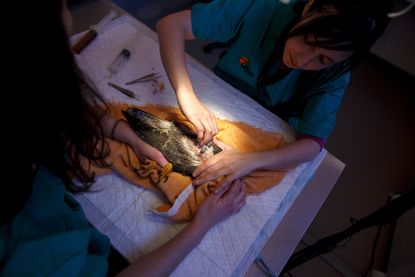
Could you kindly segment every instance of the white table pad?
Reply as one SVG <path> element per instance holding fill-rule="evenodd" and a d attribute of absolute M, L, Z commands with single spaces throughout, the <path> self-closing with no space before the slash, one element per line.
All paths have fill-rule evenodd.
<path fill-rule="evenodd" d="M 200 244 L 196 247 L 176 269 L 170 276 L 243 276 L 280 221 L 320 164 L 328 151 L 324 150 L 312 161 L 300 165 L 288 172 L 283 180 L 275 187 L 261 194 L 248 196 L 246 204 L 240 212 L 211 229 Z M 177 106 L 176 98 L 164 71 L 159 54 L 157 38 L 152 31 L 132 17 L 122 16 L 109 24 L 99 35 L 77 58 L 77 62 L 92 80 L 106 100 L 142 105 L 149 103 Z M 118 175 L 114 173 L 104 176 L 99 176 L 93 188 L 95 192 L 76 195 L 91 223 L 110 238 L 113 246 L 131 262 L 166 242 L 186 225 L 182 223 L 174 223 L 154 214 L 152 210 L 166 201 L 163 195 L 134 186 Z M 267 131 L 281 132 L 287 141 L 293 141 L 293 131 L 287 124 L 252 100 L 217 77 L 189 56 L 187 58 L 189 71 L 195 90 L 200 100 L 220 118 L 236 121 L 242 121 Z M 151 72 L 160 72 L 165 88 L 163 92 L 154 94 L 150 83 L 125 86 L 126 82 Z M 117 75 L 111 76 L 107 67 L 123 48 L 128 48 L 132 53 L 130 58 Z M 131 99 L 107 85 L 108 81 L 127 87 L 139 96 L 140 100 Z"/>

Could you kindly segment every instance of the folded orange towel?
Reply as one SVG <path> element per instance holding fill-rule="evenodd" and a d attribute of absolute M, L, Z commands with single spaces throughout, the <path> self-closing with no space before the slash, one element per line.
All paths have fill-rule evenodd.
<path fill-rule="evenodd" d="M 154 161 L 147 160 L 142 162 L 128 145 L 107 138 L 111 151 L 108 160 L 112 169 L 135 185 L 146 188 L 163 192 L 170 202 L 156 209 L 160 212 L 168 212 L 179 196 L 192 182 L 190 177 L 172 171 L 172 165 L 170 164 L 163 169 L 159 169 Z M 280 134 L 267 132 L 241 122 L 230 122 L 225 120 L 217 119 L 219 130 L 217 135 L 217 139 L 234 148 L 244 152 L 267 150 L 280 147 L 284 144 L 284 140 Z M 175 208 L 176 212 L 169 216 L 172 220 L 183 221 L 191 220 L 198 207 L 210 193 L 214 191 L 216 187 L 220 186 L 222 178 L 220 178 L 214 182 L 208 182 L 190 191 L 190 193 L 180 206 Z M 247 191 L 249 194 L 262 192 L 279 183 L 285 175 L 285 171 L 281 171 L 257 170 L 243 178 L 247 186 Z M 150 105 L 136 107 L 162 118 L 170 121 L 174 120 L 193 128 L 178 108 L 173 107 Z M 112 103 L 110 111 L 110 116 L 119 119 L 123 119 L 122 110 L 126 110 L 131 105 L 116 103 Z M 84 165 L 98 175 L 107 174 L 110 170 L 99 168 L 89 163 Z"/>

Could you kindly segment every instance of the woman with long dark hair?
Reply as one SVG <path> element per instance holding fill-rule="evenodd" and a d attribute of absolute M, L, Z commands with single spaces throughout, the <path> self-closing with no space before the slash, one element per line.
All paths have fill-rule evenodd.
<path fill-rule="evenodd" d="M 190 9 L 169 15 L 161 19 L 156 26 L 159 36 L 161 57 L 165 68 L 176 94 L 181 110 L 198 131 L 198 138 L 202 145 L 211 140 L 218 131 L 215 116 L 197 97 L 188 74 L 184 58 L 184 40 L 195 38 L 226 43 L 230 46 L 214 67 L 215 73 L 233 86 L 251 97 L 289 123 L 296 130 L 297 140 L 277 149 L 259 152 L 243 153 L 230 149 L 225 150 L 202 163 L 193 173 L 195 186 L 224 175 L 223 189 L 234 180 L 244 176 L 257 169 L 266 169 L 273 170 L 291 167 L 314 158 L 321 150 L 335 126 L 336 114 L 340 106 L 341 99 L 349 80 L 351 66 L 357 62 L 362 55 L 366 53 L 385 29 L 389 21 L 387 15 L 392 9 L 392 0 L 310 0 L 306 1 L 252 0 L 214 0 L 207 3 L 198 3 Z"/>
<path fill-rule="evenodd" d="M 107 262 L 110 246 L 108 238 L 92 227 L 86 219 L 80 206 L 67 190 L 73 192 L 88 191 L 96 178 L 83 168 L 81 162 L 85 158 L 98 166 L 105 167 L 109 165 L 104 161 L 110 150 L 102 137 L 108 136 L 129 144 L 138 156 L 155 160 L 161 167 L 168 163 L 165 157 L 158 151 L 143 141 L 123 122 L 118 122 L 107 115 L 105 102 L 96 90 L 86 81 L 76 64 L 68 42 L 68 31 L 71 25 L 71 17 L 64 0 L 30 1 L 25 3 L 20 18 L 21 24 L 27 27 L 23 35 L 19 30 L 15 30 L 6 46 L 18 59 L 6 59 L 3 64 L 13 73 L 24 77 L 7 93 L 10 97 L 10 103 L 14 105 L 14 113 L 8 114 L 4 128 L 8 133 L 4 146 L 12 150 L 10 156 L 3 156 L 7 162 L 3 168 L 4 172 L 0 200 L 2 204 L 0 238 L 0 276 L 62 275 L 71 276 L 105 276 L 108 266 Z M 124 275 L 165 276 L 175 268 L 181 261 L 200 241 L 210 228 L 225 218 L 239 211 L 245 201 L 245 185 L 238 180 L 233 187 L 225 193 L 213 194 L 206 199 L 192 222 L 175 237 L 158 249 L 140 259 L 120 274 Z"/>

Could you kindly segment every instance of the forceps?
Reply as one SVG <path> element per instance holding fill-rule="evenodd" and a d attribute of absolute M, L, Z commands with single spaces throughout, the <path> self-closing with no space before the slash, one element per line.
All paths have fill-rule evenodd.
<path fill-rule="evenodd" d="M 133 92 L 129 90 L 119 86 L 111 82 L 108 82 L 108 85 L 116 89 L 122 93 L 126 95 L 131 98 L 136 98 L 134 99 L 140 100 L 138 96 L 136 96 Z"/>
<path fill-rule="evenodd" d="M 145 75 L 134 80 L 130 81 L 126 83 L 125 84 L 125 85 L 129 85 L 142 82 L 152 81 L 157 79 L 161 77 L 158 73 L 151 73 L 146 75 Z"/>

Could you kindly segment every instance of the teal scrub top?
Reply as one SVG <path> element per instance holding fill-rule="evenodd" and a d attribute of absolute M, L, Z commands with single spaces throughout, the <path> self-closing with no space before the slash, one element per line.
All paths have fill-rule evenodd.
<path fill-rule="evenodd" d="M 294 99 L 301 110 L 287 119 L 288 123 L 300 134 L 309 135 L 324 139 L 328 137 L 334 128 L 336 115 L 345 89 L 349 81 L 349 72 L 339 75 L 332 74 L 331 68 L 318 71 L 306 71 L 299 69 L 291 70 L 287 76 L 275 83 L 267 86 L 261 92 L 257 88 L 257 80 L 265 64 L 272 52 L 282 32 L 288 23 L 296 17 L 293 8 L 295 1 L 285 4 L 277 0 L 216 0 L 209 3 L 200 3 L 192 6 L 192 30 L 195 37 L 200 39 L 231 43 L 226 53 L 215 66 L 215 72 L 238 89 L 256 99 L 269 108 L 281 103 L 288 103 Z"/>
<path fill-rule="evenodd" d="M 78 202 L 67 193 L 61 179 L 44 168 L 40 167 L 34 181 L 31 196 L 24 207 L 9 224 L 1 226 L 0 237 L 0 260 L 1 264 L 0 275 L 5 276 L 105 276 L 108 268 L 107 260 L 110 250 L 109 239 L 90 226 Z"/>

